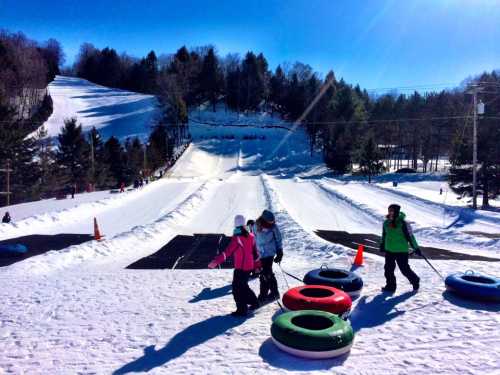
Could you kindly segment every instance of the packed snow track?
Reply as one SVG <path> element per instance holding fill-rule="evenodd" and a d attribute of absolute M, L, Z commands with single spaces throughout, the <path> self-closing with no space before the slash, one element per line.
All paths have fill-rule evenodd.
<path fill-rule="evenodd" d="M 277 304 L 269 304 L 247 319 L 236 319 L 227 315 L 235 308 L 230 289 L 232 270 L 131 270 L 124 267 L 155 252 L 179 234 L 220 233 L 231 235 L 235 213 L 255 219 L 265 207 L 273 210 L 284 237 L 283 269 L 300 278 L 308 271 L 323 265 L 351 268 L 353 251 L 343 246 L 326 242 L 313 233 L 318 229 L 380 234 L 384 211 L 389 203 L 399 202 L 416 228 L 417 238 L 430 245 L 447 245 L 467 251 L 467 244 L 476 244 L 476 250 L 492 257 L 500 257 L 495 243 L 466 234 L 453 225 L 463 207 L 450 207 L 360 182 L 347 182 L 321 177 L 325 170 L 320 156 L 310 157 L 307 139 L 301 131 L 291 133 L 282 147 L 278 146 L 288 130 L 239 128 L 235 139 L 215 139 L 218 129 L 205 130 L 199 123 L 193 131 L 194 141 L 167 176 L 140 189 L 119 194 L 101 193 L 77 198 L 63 208 L 49 201 L 33 203 L 19 208 L 20 221 L 0 228 L 0 239 L 11 238 L 27 234 L 91 233 L 93 217 L 97 217 L 105 239 L 46 253 L 0 269 L 0 280 L 5 287 L 0 289 L 0 372 L 11 374 L 121 374 L 150 371 L 159 374 L 213 373 L 222 374 L 308 373 L 339 374 L 498 374 L 500 367 L 500 307 L 463 300 L 444 292 L 444 283 L 422 259 L 410 263 L 422 280 L 420 292 L 412 294 L 410 284 L 397 272 L 398 290 L 394 295 L 379 294 L 384 282 L 383 258 L 366 253 L 363 266 L 357 269 L 365 284 L 361 297 L 354 302 L 350 319 L 356 335 L 350 354 L 331 360 L 304 360 L 281 352 L 270 340 L 270 325 L 279 308 Z M 499 276 L 498 263 L 440 260 L 432 263 L 443 274 L 470 269 Z M 490 231 L 500 233 L 500 216 L 492 214 L 474 216 L 465 226 L 482 228 L 483 221 Z M 278 121 L 266 115 L 252 116 L 229 115 L 238 119 L 239 123 L 268 124 Z M 275 270 L 281 293 L 300 283 L 283 274 L 276 265 Z M 265 139 L 244 140 L 243 136 L 251 133 L 266 134 Z M 215 122 L 226 115 L 219 113 L 207 115 Z M 258 280 L 253 280 L 250 287 L 258 291 Z"/>

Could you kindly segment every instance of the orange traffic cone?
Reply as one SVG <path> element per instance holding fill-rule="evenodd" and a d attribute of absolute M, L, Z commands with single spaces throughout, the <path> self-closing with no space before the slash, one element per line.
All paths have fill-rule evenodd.
<path fill-rule="evenodd" d="M 97 241 L 101 240 L 103 236 L 100 233 L 97 221 L 97 220 L 94 216 L 94 237 Z"/>
<path fill-rule="evenodd" d="M 364 245 L 359 243 L 357 253 L 355 257 L 354 262 L 353 264 L 357 266 L 362 266 L 363 264 L 363 257 Z"/>

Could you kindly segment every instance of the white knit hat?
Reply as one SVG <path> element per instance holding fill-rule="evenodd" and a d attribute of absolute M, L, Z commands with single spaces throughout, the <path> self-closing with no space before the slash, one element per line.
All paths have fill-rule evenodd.
<path fill-rule="evenodd" d="M 244 216 L 242 215 L 236 215 L 234 219 L 234 226 L 237 227 L 245 226 L 246 225 L 246 221 Z"/>

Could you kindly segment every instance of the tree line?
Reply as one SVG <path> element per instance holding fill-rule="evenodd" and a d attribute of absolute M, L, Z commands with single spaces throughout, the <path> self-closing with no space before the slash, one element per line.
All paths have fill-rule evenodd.
<path fill-rule="evenodd" d="M 213 112 L 220 103 L 235 111 L 267 111 L 291 121 L 297 121 L 309 135 L 311 152 L 321 151 L 327 164 L 336 174 L 360 171 L 371 176 L 383 170 L 404 168 L 416 170 L 420 165 L 422 172 L 437 170 L 441 158 L 449 156 L 459 180 L 464 180 L 461 189 L 470 190 L 469 178 L 471 149 L 470 99 L 465 90 L 474 82 L 491 82 L 488 93 L 481 94 L 487 102 L 487 115 L 481 121 L 480 146 L 481 182 L 493 194 L 498 194 L 497 170 L 500 163 L 494 146 L 499 141 L 495 117 L 500 113 L 497 100 L 499 79 L 497 72 L 486 73 L 466 82 L 462 87 L 438 92 L 404 94 L 395 92 L 383 95 L 349 84 L 330 71 L 324 76 L 303 63 L 281 64 L 273 71 L 262 53 L 256 54 L 250 51 L 243 56 L 232 54 L 222 57 L 210 46 L 189 49 L 183 46 L 173 54 L 156 55 L 153 50 L 142 58 L 135 58 L 123 53 L 119 54 L 112 48 L 99 49 L 86 42 L 81 47 L 73 68 L 67 72 L 103 85 L 156 95 L 162 104 L 163 116 L 153 130 L 150 140 L 150 162 L 168 157 L 168 153 L 189 140 L 188 109 L 206 102 L 210 102 Z M 113 174 L 114 183 L 128 175 Z M 128 150 L 127 144 L 121 144 L 122 150 Z M 451 183 L 458 188 L 460 184 L 455 181 Z"/>
<path fill-rule="evenodd" d="M 11 33 L 0 29 L 0 105 L 14 108 L 16 117 L 29 120 L 38 110 L 45 98 L 46 93 L 45 89 L 55 76 L 60 73 L 59 68 L 64 62 L 64 55 L 58 40 L 50 39 L 43 43 L 39 43 L 29 39 L 23 33 Z"/>
<path fill-rule="evenodd" d="M 153 50 L 144 58 L 136 60 L 107 48 L 100 51 L 91 46 L 83 45 L 75 66 L 76 75 L 110 85 L 109 76 L 115 77 L 114 86 L 159 95 L 167 106 L 172 104 L 190 107 L 209 101 L 215 111 L 217 103 L 224 103 L 226 107 L 239 112 L 265 110 L 301 124 L 309 135 L 311 151 L 320 150 L 326 163 L 335 173 L 347 173 L 358 169 L 370 176 L 383 170 L 403 169 L 427 171 L 437 171 L 442 158 L 449 158 L 455 169 L 470 164 L 471 131 L 470 118 L 471 99 L 466 90 L 475 82 L 495 83 L 483 97 L 488 101 L 487 116 L 481 121 L 480 140 L 481 183 L 494 195 L 498 194 L 497 169 L 500 161 L 492 145 L 500 143 L 495 117 L 500 113 L 498 95 L 500 80 L 497 72 L 485 73 L 473 79 L 466 80 L 460 87 L 434 92 L 420 93 L 416 91 L 409 94 L 394 92 L 382 95 L 351 85 L 336 77 L 332 70 L 323 76 L 304 63 L 281 64 L 272 72 L 264 55 L 247 52 L 243 58 L 233 53 L 221 58 L 211 46 L 188 50 L 184 45 L 175 54 L 157 56 Z M 110 72 L 116 72 L 106 77 L 92 77 L 93 71 Z M 464 189 L 470 192 L 470 183 L 465 181 Z"/>
<path fill-rule="evenodd" d="M 18 202 L 38 197 L 42 190 L 43 170 L 43 144 L 39 141 L 44 135 L 42 131 L 35 137 L 26 137 L 40 127 L 48 118 L 52 112 L 53 106 L 52 100 L 46 91 L 47 84 L 59 73 L 59 66 L 65 61 L 60 44 L 53 38 L 41 44 L 29 39 L 21 33 L 11 33 L 1 30 L 0 35 L 0 169 L 9 169 L 11 197 L 11 202 Z M 0 191 L 6 191 L 7 172 L 1 172 L 0 177 Z"/>

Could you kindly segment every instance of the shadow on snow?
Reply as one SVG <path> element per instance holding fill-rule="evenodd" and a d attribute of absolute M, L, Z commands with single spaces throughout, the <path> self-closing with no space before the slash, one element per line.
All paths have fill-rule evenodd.
<path fill-rule="evenodd" d="M 366 296 L 361 297 L 355 308 L 350 315 L 350 319 L 353 330 L 357 332 L 365 328 L 372 328 L 383 324 L 399 316 L 403 315 L 406 311 L 394 309 L 397 305 L 415 295 L 415 292 L 407 292 L 391 298 L 391 295 L 387 293 L 383 293 L 376 295 L 373 299 L 368 302 Z"/>
<path fill-rule="evenodd" d="M 204 288 L 201 292 L 192 298 L 189 302 L 190 303 L 194 303 L 205 300 L 210 300 L 222 297 L 228 295 L 232 294 L 232 288 L 231 284 L 225 286 L 213 289 L 209 287 Z"/>
<path fill-rule="evenodd" d="M 484 302 L 467 299 L 463 298 L 452 293 L 448 291 L 444 291 L 442 295 L 445 300 L 456 306 L 467 309 L 484 311 L 495 312 L 500 312 L 500 303 L 490 302 Z"/>
<path fill-rule="evenodd" d="M 131 362 L 116 370 L 113 374 L 116 375 L 138 372 L 145 372 L 164 365 L 173 360 L 179 357 L 191 349 L 222 334 L 227 331 L 240 325 L 245 322 L 245 319 L 240 319 L 225 315 L 219 315 L 194 324 L 190 326 L 178 333 L 162 348 L 158 350 L 152 345 L 145 347 L 143 356 Z"/>

